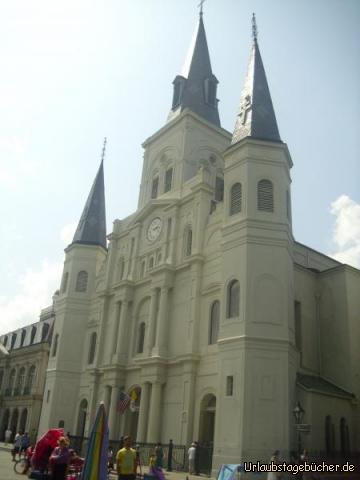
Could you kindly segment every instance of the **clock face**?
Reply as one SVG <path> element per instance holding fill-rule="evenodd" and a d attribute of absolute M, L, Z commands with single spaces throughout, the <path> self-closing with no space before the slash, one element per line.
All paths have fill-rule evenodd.
<path fill-rule="evenodd" d="M 161 232 L 162 225 L 162 221 L 159 217 L 155 217 L 152 221 L 149 226 L 147 232 L 147 239 L 152 242 L 156 240 L 159 236 Z"/>

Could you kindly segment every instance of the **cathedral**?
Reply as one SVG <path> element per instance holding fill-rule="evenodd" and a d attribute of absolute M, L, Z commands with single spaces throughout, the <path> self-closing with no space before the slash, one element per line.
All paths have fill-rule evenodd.
<path fill-rule="evenodd" d="M 276 448 L 285 459 L 300 441 L 310 451 L 330 455 L 339 452 L 345 454 L 360 449 L 360 350 L 357 343 L 360 336 L 360 271 L 295 241 L 292 231 L 291 178 L 292 159 L 287 145 L 281 138 L 258 43 L 255 22 L 248 68 L 242 92 L 234 92 L 234 100 L 241 93 L 239 110 L 233 132 L 226 131 L 220 124 L 217 94 L 218 79 L 212 71 L 202 11 L 188 60 L 173 82 L 173 98 L 166 123 L 144 142 L 144 158 L 137 210 L 126 218 L 114 220 L 112 233 L 106 233 L 103 160 L 100 165 L 71 244 L 65 250 L 64 270 L 54 306 L 56 315 L 46 377 L 39 433 L 59 425 L 76 435 L 88 435 L 99 401 L 106 403 L 111 440 L 128 433 L 138 442 L 168 442 L 171 437 L 175 444 L 188 445 L 194 440 L 213 446 L 213 470 L 223 463 L 268 459 Z M 123 414 L 118 411 L 119 395 L 127 392 L 133 401 Z"/>

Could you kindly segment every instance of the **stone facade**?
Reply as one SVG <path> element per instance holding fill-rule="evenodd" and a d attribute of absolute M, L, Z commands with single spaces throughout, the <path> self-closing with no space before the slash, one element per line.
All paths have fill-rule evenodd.
<path fill-rule="evenodd" d="M 275 120 L 273 111 L 266 119 L 261 103 L 269 90 L 252 102 L 251 96 L 257 87 L 250 82 L 266 82 L 256 38 L 251 66 L 257 74 L 248 75 L 242 120 L 236 138 L 206 117 L 208 111 L 198 105 L 182 107 L 181 92 L 200 82 L 199 68 L 190 68 L 188 78 L 176 77 L 173 110 L 170 121 L 144 143 L 144 160 L 137 212 L 125 219 L 115 220 L 107 249 L 99 242 L 84 241 L 81 234 L 85 222 L 97 223 L 98 212 L 88 219 L 85 210 L 73 243 L 67 247 L 60 293 L 55 300 L 56 321 L 46 377 L 45 394 L 39 432 L 63 422 L 66 430 L 79 435 L 88 434 L 98 403 L 104 401 L 108 413 L 111 439 L 129 433 L 140 442 L 166 442 L 171 438 L 178 444 L 189 444 L 194 438 L 214 446 L 213 469 L 222 463 L 268 459 L 276 447 L 285 457 L 298 446 L 292 411 L 299 400 L 306 411 L 301 423 L 310 424 L 312 433 L 301 440 L 309 449 L 328 452 L 356 450 L 360 447 L 358 398 L 360 394 L 359 350 L 356 341 L 359 337 L 360 272 L 296 242 L 292 235 L 290 172 L 292 161 L 286 144 L 270 136 L 276 129 L 266 123 Z M 132 406 L 120 415 L 116 408 L 121 390 L 133 394 Z M 193 62 L 207 52 L 203 25 L 198 34 L 204 36 L 195 46 Z M 252 136 L 252 124 L 261 115 L 257 127 L 266 137 Z M 207 80 L 214 78 L 207 61 Z M 266 106 L 272 106 L 270 98 L 266 98 Z"/>

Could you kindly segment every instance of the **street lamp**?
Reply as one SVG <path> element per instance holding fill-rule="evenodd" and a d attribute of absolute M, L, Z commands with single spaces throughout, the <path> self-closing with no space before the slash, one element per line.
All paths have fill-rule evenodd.
<path fill-rule="evenodd" d="M 304 418 L 305 411 L 302 407 L 299 400 L 294 408 L 293 413 L 295 420 L 296 427 L 298 435 L 298 453 L 300 458 L 302 448 L 301 447 L 301 429 L 300 425 L 302 424 L 303 416 Z"/>

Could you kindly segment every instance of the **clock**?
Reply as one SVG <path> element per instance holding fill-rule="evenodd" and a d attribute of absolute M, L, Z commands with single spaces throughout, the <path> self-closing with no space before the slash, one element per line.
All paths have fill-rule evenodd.
<path fill-rule="evenodd" d="M 155 217 L 151 222 L 147 230 L 147 238 L 150 242 L 154 242 L 159 236 L 161 232 L 162 225 L 162 221 L 160 217 Z"/>

